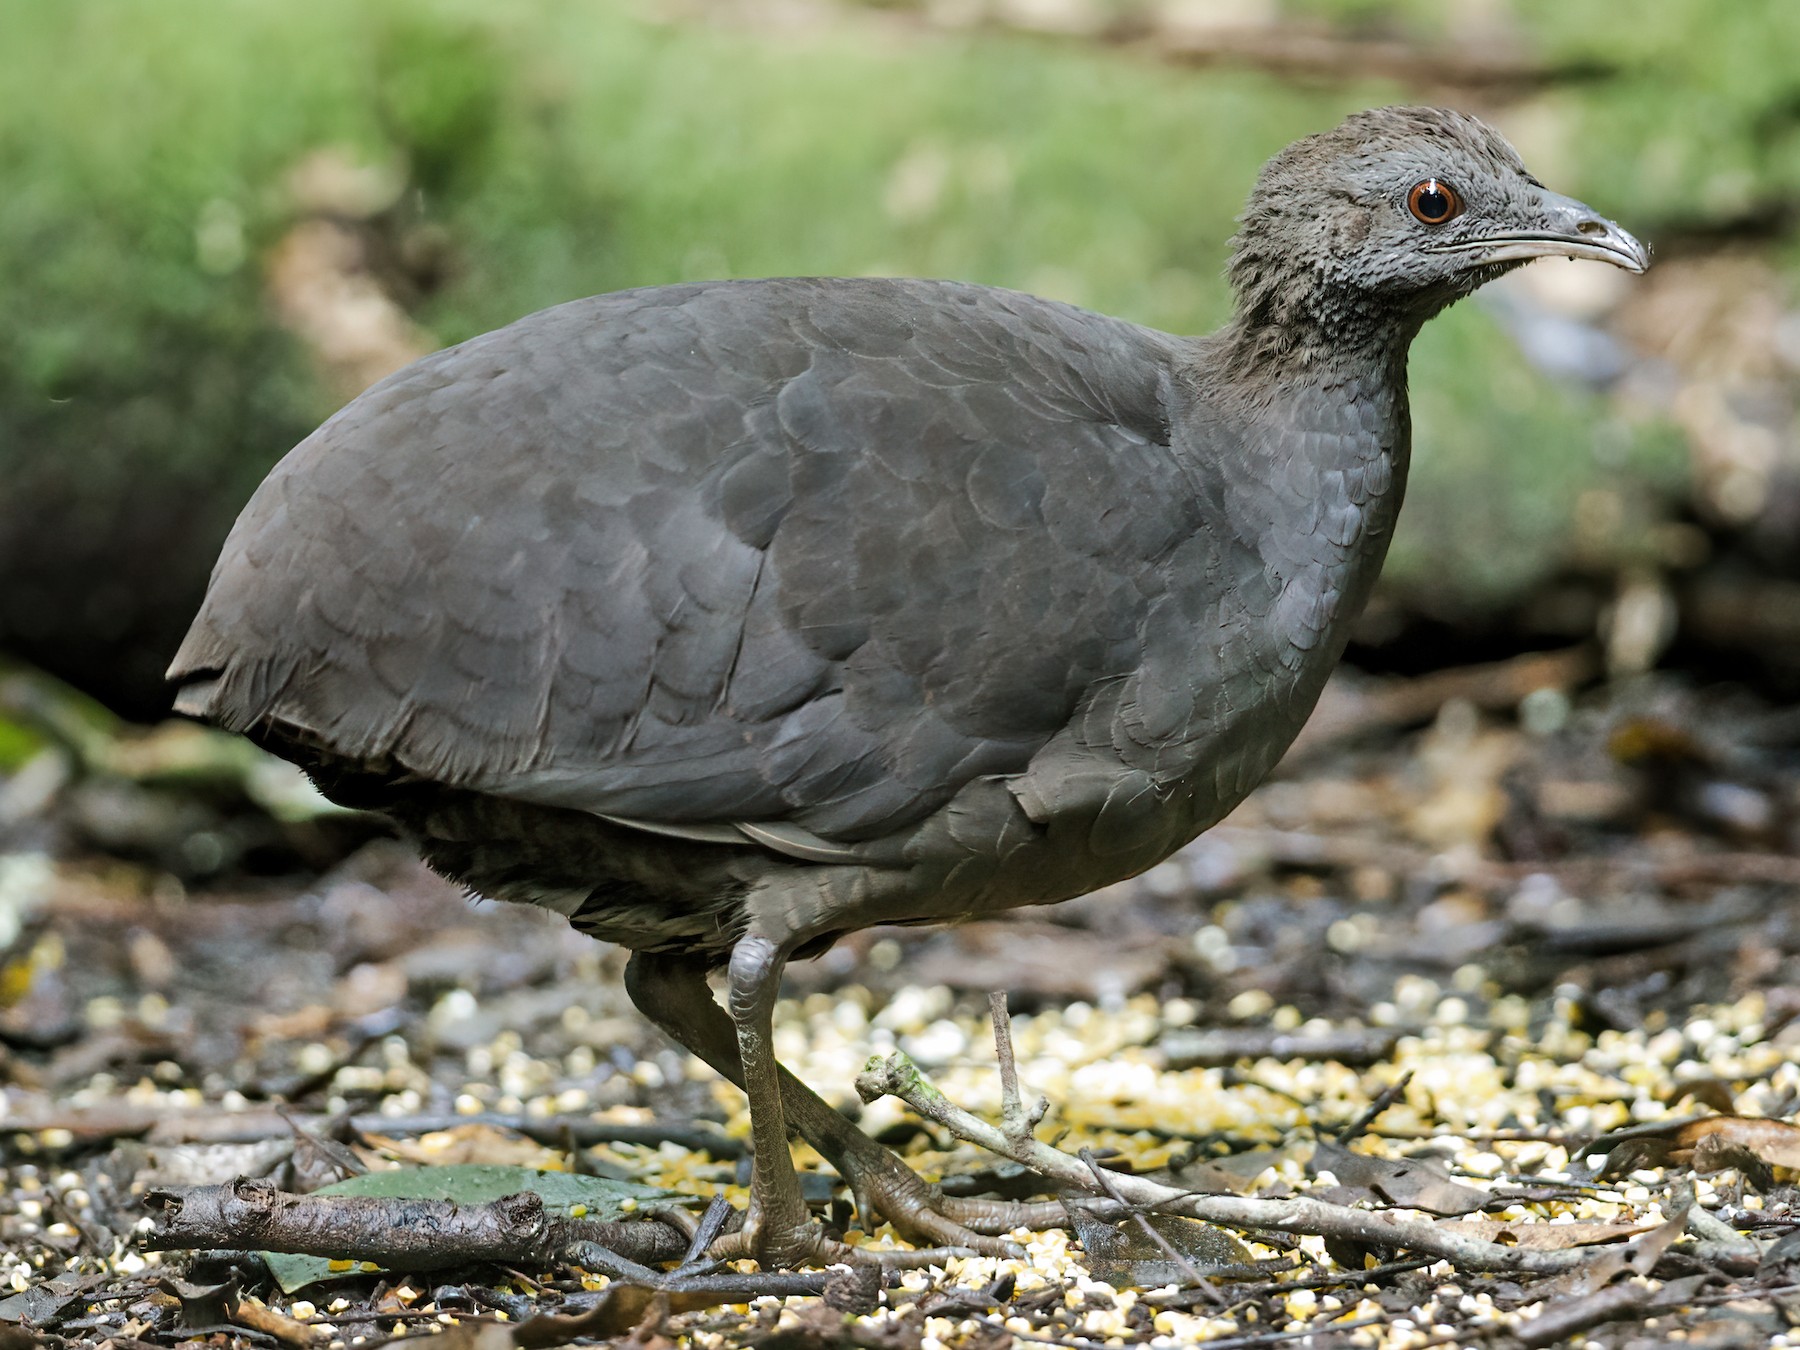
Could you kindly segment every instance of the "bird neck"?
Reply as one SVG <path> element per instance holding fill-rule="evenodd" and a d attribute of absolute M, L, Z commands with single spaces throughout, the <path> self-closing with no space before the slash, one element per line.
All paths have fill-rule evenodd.
<path fill-rule="evenodd" d="M 1214 338 L 1224 363 L 1235 377 L 1274 382 L 1346 371 L 1403 375 L 1407 350 L 1425 321 L 1440 307 L 1422 297 L 1418 308 L 1404 308 L 1342 286 L 1326 276 L 1297 277 L 1287 272 L 1257 270 L 1243 266 L 1241 258 L 1232 270 L 1237 298 L 1233 318 Z"/>
<path fill-rule="evenodd" d="M 1225 522 L 1230 540 L 1215 569 L 1185 583 L 1205 595 L 1205 605 L 1171 606 L 1174 650 L 1190 643 L 1186 666 L 1205 715 L 1195 717 L 1163 760 L 1168 773 L 1193 782 L 1194 830 L 1211 823 L 1242 798 L 1219 785 L 1258 782 L 1299 731 L 1343 652 L 1352 625 L 1368 600 L 1393 534 L 1407 476 L 1410 447 L 1405 334 L 1341 344 L 1327 356 L 1316 343 L 1256 347 L 1257 332 L 1233 327 L 1192 343 L 1176 406 L 1174 450 L 1190 462 L 1208 520 Z M 1255 672 L 1256 698 L 1213 699 L 1211 681 L 1233 664 Z M 1251 379 L 1234 374 L 1234 365 L 1255 355 Z M 1209 621 L 1196 627 L 1185 616 L 1205 612 Z"/>

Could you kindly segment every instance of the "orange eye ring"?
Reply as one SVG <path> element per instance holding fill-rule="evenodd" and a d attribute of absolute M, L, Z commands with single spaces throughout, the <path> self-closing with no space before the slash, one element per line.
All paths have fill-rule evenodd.
<path fill-rule="evenodd" d="M 1465 205 L 1459 193 L 1451 185 L 1433 178 L 1421 181 L 1410 189 L 1407 199 L 1408 209 L 1415 218 L 1428 225 L 1442 225 L 1463 212 Z"/>

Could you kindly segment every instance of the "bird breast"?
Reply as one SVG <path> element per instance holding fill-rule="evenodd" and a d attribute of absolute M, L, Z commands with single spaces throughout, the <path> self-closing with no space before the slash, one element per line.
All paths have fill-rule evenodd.
<path fill-rule="evenodd" d="M 1165 857 L 1230 812 L 1273 767 L 1309 716 L 1380 571 L 1400 503 L 1409 445 L 1405 402 L 1377 379 L 1273 399 L 1265 417 L 1236 422 L 1192 410 L 1183 422 L 1208 452 L 1204 471 L 1195 474 L 1208 522 L 1222 523 L 1182 543 L 1164 563 L 1162 596 L 1149 612 L 1142 634 L 1143 660 L 1128 677 L 1096 685 L 1073 721 L 1012 784 L 1013 794 L 1035 822 L 1084 820 L 1077 842 L 1066 825 L 1050 832 L 1066 841 L 1060 865 L 1088 889 L 1132 875 Z"/>

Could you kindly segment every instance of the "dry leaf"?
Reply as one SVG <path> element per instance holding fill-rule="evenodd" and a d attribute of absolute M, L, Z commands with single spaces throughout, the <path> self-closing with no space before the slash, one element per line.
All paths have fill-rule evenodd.
<path fill-rule="evenodd" d="M 1605 1149 L 1606 1161 L 1594 1175 L 1604 1176 L 1669 1166 L 1686 1167 L 1704 1173 L 1735 1167 L 1745 1171 L 1760 1189 L 1773 1182 L 1766 1169 L 1773 1167 L 1800 1170 L 1800 1127 L 1782 1120 L 1721 1114 L 1698 1117 L 1623 1130 L 1595 1141 L 1583 1153 L 1588 1157 Z"/>
<path fill-rule="evenodd" d="M 1492 1202 L 1496 1198 L 1487 1192 L 1457 1182 L 1435 1163 L 1425 1159 L 1392 1160 L 1355 1153 L 1329 1141 L 1321 1141 L 1316 1148 L 1309 1167 L 1315 1172 L 1328 1170 L 1338 1179 L 1340 1191 L 1361 1192 L 1383 1204 L 1420 1210 L 1440 1216 L 1451 1216 L 1473 1212 Z M 1344 1197 L 1327 1197 L 1335 1201 Z"/>
<path fill-rule="evenodd" d="M 1664 1099 L 1664 1104 L 1673 1107 L 1688 1099 L 1726 1115 L 1734 1114 L 1736 1105 L 1731 1085 L 1723 1080 L 1716 1078 L 1706 1078 L 1678 1084 Z"/>
<path fill-rule="evenodd" d="M 1658 1225 L 1654 1222 L 1622 1220 L 1572 1222 L 1564 1224 L 1511 1222 L 1490 1220 L 1462 1220 L 1449 1227 L 1448 1231 L 1508 1246 L 1539 1250 L 1555 1250 L 1620 1241 L 1652 1230 Z"/>
<path fill-rule="evenodd" d="M 1096 1218 L 1077 1204 L 1067 1207 L 1094 1277 L 1121 1288 L 1153 1288 L 1165 1285 L 1189 1286 L 1195 1275 L 1210 1276 L 1226 1269 L 1254 1266 L 1254 1258 L 1238 1239 L 1219 1227 L 1176 1216 L 1153 1214 L 1140 1221 L 1134 1218 L 1109 1223 Z M 1162 1241 L 1143 1232 L 1141 1224 L 1148 1224 Z"/>
<path fill-rule="evenodd" d="M 1607 1286 L 1624 1274 L 1647 1276 L 1675 1240 L 1686 1231 L 1689 1213 L 1694 1203 L 1693 1191 L 1682 1183 L 1677 1186 L 1671 1214 L 1664 1222 L 1650 1225 L 1638 1240 L 1598 1253 L 1593 1261 L 1583 1267 L 1547 1281 L 1543 1287 L 1547 1296 L 1565 1295 L 1581 1296 Z"/>
<path fill-rule="evenodd" d="M 1682 1125 L 1672 1136 L 1671 1161 L 1681 1164 L 1693 1163 L 1704 1145 L 1715 1154 L 1727 1146 L 1745 1150 L 1767 1165 L 1800 1170 L 1800 1126 L 1774 1119 L 1725 1115 L 1700 1118 Z"/>
<path fill-rule="evenodd" d="M 402 1162 L 422 1166 L 444 1166 L 467 1163 L 520 1166 L 536 1169 L 558 1170 L 562 1167 L 565 1154 L 509 1131 L 486 1123 L 471 1122 L 447 1130 L 431 1132 L 414 1139 L 372 1134 L 363 1135 L 369 1145 Z"/>

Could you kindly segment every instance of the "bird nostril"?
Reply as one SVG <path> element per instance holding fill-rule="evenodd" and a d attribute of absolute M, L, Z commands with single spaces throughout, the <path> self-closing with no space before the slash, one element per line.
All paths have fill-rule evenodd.
<path fill-rule="evenodd" d="M 1582 220 L 1577 227 L 1578 233 L 1590 236 L 1603 235 L 1607 233 L 1607 226 L 1602 222 L 1595 219 Z"/>

